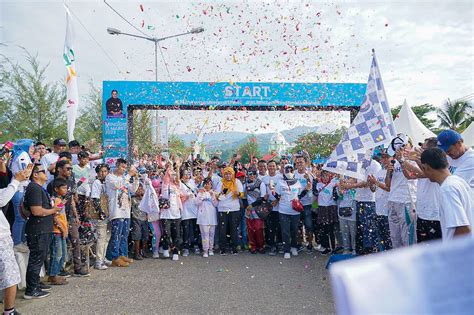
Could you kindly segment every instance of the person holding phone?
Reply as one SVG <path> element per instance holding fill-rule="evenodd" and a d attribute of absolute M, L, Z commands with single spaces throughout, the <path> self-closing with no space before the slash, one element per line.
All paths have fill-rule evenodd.
<path fill-rule="evenodd" d="M 15 248 L 18 252 L 27 252 L 28 248 L 25 243 L 26 241 L 24 229 L 25 221 L 20 212 L 20 206 L 22 202 L 25 189 L 29 182 L 27 181 L 22 183 L 20 189 L 15 194 L 12 200 L 15 215 L 15 219 L 12 228 L 12 236 Z M 10 165 L 10 169 L 14 177 L 19 172 L 26 169 L 28 165 L 32 163 L 31 158 L 34 152 L 34 142 L 30 139 L 20 139 L 13 145 L 13 153 Z"/>

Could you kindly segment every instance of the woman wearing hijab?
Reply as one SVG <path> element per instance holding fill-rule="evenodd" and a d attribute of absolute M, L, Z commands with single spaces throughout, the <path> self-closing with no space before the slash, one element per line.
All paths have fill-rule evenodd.
<path fill-rule="evenodd" d="M 307 181 L 306 187 L 303 187 L 295 177 L 294 167 L 290 164 L 284 165 L 284 171 L 283 178 L 278 181 L 275 188 L 275 197 L 278 201 L 278 207 L 281 229 L 284 254 L 284 259 L 290 259 L 291 255 L 296 256 L 298 255 L 297 246 L 297 232 L 300 219 L 300 212 L 295 211 L 292 204 L 293 200 L 303 198 L 311 189 L 311 182 Z"/>
<path fill-rule="evenodd" d="M 25 244 L 26 240 L 24 229 L 25 221 L 20 212 L 20 205 L 23 199 L 24 191 L 25 187 L 28 185 L 29 181 L 25 181 L 15 194 L 12 199 L 15 215 L 15 219 L 12 228 L 12 236 L 14 244 L 17 250 L 21 252 L 26 252 L 28 248 Z M 20 139 L 15 144 L 13 148 L 13 154 L 10 165 L 10 169 L 14 177 L 19 171 L 25 170 L 28 165 L 32 163 L 31 158 L 34 152 L 34 142 L 30 139 Z"/>
<path fill-rule="evenodd" d="M 221 250 L 221 255 L 225 255 L 228 248 L 227 234 L 231 236 L 232 246 L 231 253 L 235 255 L 237 254 L 238 237 L 238 227 L 240 223 L 240 207 L 239 198 L 243 198 L 243 187 L 241 182 L 235 178 L 235 173 L 233 167 L 225 167 L 222 173 L 223 176 L 221 181 L 217 186 L 216 190 L 218 194 L 218 212 L 219 234 L 219 246 Z M 230 233 L 226 233 L 229 229 Z"/>

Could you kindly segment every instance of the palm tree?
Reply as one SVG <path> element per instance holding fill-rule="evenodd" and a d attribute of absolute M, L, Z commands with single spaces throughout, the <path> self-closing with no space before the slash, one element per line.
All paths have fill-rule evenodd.
<path fill-rule="evenodd" d="M 458 130 L 465 122 L 467 120 L 471 119 L 472 114 L 470 112 L 472 106 L 469 102 L 465 101 L 456 101 L 452 102 L 448 97 L 442 108 L 437 109 L 437 115 L 440 120 L 440 127 L 449 128 L 453 130 Z"/>

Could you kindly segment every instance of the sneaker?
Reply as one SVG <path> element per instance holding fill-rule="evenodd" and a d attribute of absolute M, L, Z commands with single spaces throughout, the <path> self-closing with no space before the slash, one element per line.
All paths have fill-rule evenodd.
<path fill-rule="evenodd" d="M 159 257 L 159 252 L 155 252 L 157 253 L 153 253 L 153 257 L 154 259 L 158 259 Z"/>
<path fill-rule="evenodd" d="M 28 246 L 24 243 L 20 243 L 18 244 L 13 247 L 14 251 L 22 253 L 28 253 L 29 251 L 29 250 Z"/>
<path fill-rule="evenodd" d="M 312 254 L 313 250 L 313 246 L 310 244 L 306 246 L 306 251 L 308 254 Z"/>
<path fill-rule="evenodd" d="M 210 256 L 214 256 L 214 251 L 213 250 L 209 250 L 208 255 Z"/>
<path fill-rule="evenodd" d="M 159 253 L 162 254 L 164 253 L 164 251 L 163 247 L 160 246 L 159 249 Z"/>
<path fill-rule="evenodd" d="M 182 256 L 184 257 L 188 257 L 189 255 L 189 250 L 188 249 L 184 249 L 183 252 Z M 174 255 L 173 256 L 174 258 Z"/>
<path fill-rule="evenodd" d="M 24 297 L 24 299 L 28 300 L 35 299 L 39 299 L 44 298 L 50 295 L 50 293 L 43 291 L 39 289 L 38 289 L 34 291 L 29 293 L 27 292 L 25 292 Z"/>
<path fill-rule="evenodd" d="M 50 292 L 52 289 L 52 287 L 43 283 L 44 282 L 40 282 L 39 285 L 39 289 L 46 292 Z"/>
<path fill-rule="evenodd" d="M 315 247 L 314 248 L 315 250 L 320 251 L 320 250 L 322 246 L 319 244 Z"/>
<path fill-rule="evenodd" d="M 220 253 L 221 256 L 226 256 L 227 254 L 225 250 L 221 250 Z"/>
<path fill-rule="evenodd" d="M 172 259 L 174 261 L 178 261 L 179 259 L 179 255 L 177 254 L 173 254 Z"/>
<path fill-rule="evenodd" d="M 269 253 L 270 256 L 275 256 L 277 255 L 277 251 L 276 247 L 272 247 Z"/>
<path fill-rule="evenodd" d="M 321 252 L 326 251 L 326 248 L 323 247 L 319 245 L 319 248 L 317 248 L 317 251 L 321 253 Z"/>
<path fill-rule="evenodd" d="M 209 256 L 207 252 L 204 252 L 203 254 L 203 258 L 208 258 Z"/>
<path fill-rule="evenodd" d="M 284 253 L 284 259 L 290 259 L 291 257 L 290 253 Z"/>
<path fill-rule="evenodd" d="M 139 254 L 134 254 L 133 257 L 133 259 L 139 261 L 145 259 Z"/>
<path fill-rule="evenodd" d="M 75 277 L 89 277 L 90 275 L 91 274 L 83 270 L 77 270 L 79 271 L 75 271 L 73 275 Z"/>
<path fill-rule="evenodd" d="M 68 278 L 71 277 L 71 273 L 65 271 L 62 271 L 57 275 L 62 277 L 64 278 Z"/>
<path fill-rule="evenodd" d="M 235 256 L 238 255 L 238 251 L 234 249 L 235 250 L 231 250 L 231 254 Z"/>
<path fill-rule="evenodd" d="M 169 250 L 163 250 L 163 257 L 165 258 L 169 258 L 170 256 Z"/>
<path fill-rule="evenodd" d="M 330 249 L 326 249 L 320 253 L 323 255 L 327 255 L 331 253 L 332 251 Z"/>
<path fill-rule="evenodd" d="M 101 270 L 105 270 L 109 268 L 103 263 L 97 263 L 94 265 L 94 269 Z"/>
<path fill-rule="evenodd" d="M 265 248 L 262 248 L 257 251 L 261 254 L 265 254 L 266 252 Z"/>
<path fill-rule="evenodd" d="M 195 255 L 200 255 L 201 252 L 199 248 L 195 248 L 195 252 L 194 250 Z"/>
<path fill-rule="evenodd" d="M 291 250 L 292 257 L 293 256 L 298 256 L 298 252 L 297 248 L 292 247 Z"/>
<path fill-rule="evenodd" d="M 306 247 L 302 245 L 298 245 L 297 250 L 299 252 L 303 251 L 305 248 Z"/>
<path fill-rule="evenodd" d="M 107 266 L 111 266 L 112 265 L 112 261 L 108 260 L 109 259 L 104 259 L 104 264 Z"/>

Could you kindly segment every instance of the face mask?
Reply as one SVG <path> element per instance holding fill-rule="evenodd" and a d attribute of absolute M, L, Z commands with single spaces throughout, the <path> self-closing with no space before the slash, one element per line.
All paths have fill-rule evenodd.
<path fill-rule="evenodd" d="M 294 177 L 294 173 L 289 172 L 285 172 L 285 177 L 288 179 L 293 179 Z"/>

